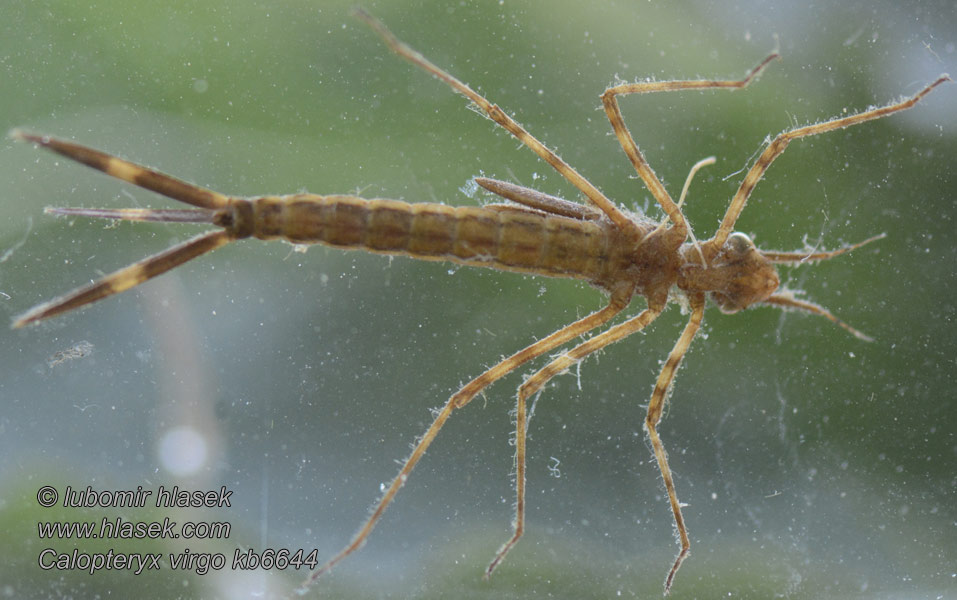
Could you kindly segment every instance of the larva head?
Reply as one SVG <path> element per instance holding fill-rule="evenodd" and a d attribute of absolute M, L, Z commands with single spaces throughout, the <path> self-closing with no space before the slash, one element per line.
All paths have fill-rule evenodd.
<path fill-rule="evenodd" d="M 723 268 L 726 275 L 726 281 L 720 288 L 712 292 L 712 297 L 723 312 L 730 314 L 743 309 L 755 303 L 765 300 L 776 291 L 781 281 L 773 264 L 758 251 L 753 242 L 745 233 L 734 232 L 729 237 L 716 260 L 725 262 Z"/>
<path fill-rule="evenodd" d="M 678 286 L 687 291 L 708 292 L 723 312 L 729 314 L 737 312 L 755 303 L 764 301 L 777 290 L 780 280 L 773 264 L 759 252 L 750 238 L 745 233 L 735 232 L 730 235 L 724 244 L 705 267 L 697 263 L 688 263 L 681 268 Z"/>

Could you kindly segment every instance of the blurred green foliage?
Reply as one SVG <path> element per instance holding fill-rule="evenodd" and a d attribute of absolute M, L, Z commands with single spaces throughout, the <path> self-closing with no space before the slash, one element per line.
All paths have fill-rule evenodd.
<path fill-rule="evenodd" d="M 156 442 L 177 415 L 204 412 L 220 440 L 215 460 L 195 485 L 235 487 L 238 505 L 227 514 L 238 532 L 225 546 L 317 547 L 326 558 L 346 541 L 434 408 L 481 368 L 602 304 L 599 293 L 578 284 L 315 248 L 302 255 L 285 245 L 247 242 L 218 252 L 141 289 L 36 328 L 4 333 L 0 355 L 0 527 L 4 541 L 0 591 L 11 597 L 195 597 L 268 595 L 300 581 L 295 573 L 264 580 L 238 573 L 149 579 L 45 573 L 36 567 L 37 520 L 83 517 L 41 510 L 32 498 L 41 484 L 123 488 L 171 481 L 157 459 Z M 954 223 L 955 87 L 951 84 L 905 115 L 793 144 L 759 185 L 738 226 L 765 248 L 836 247 L 886 230 L 887 240 L 826 264 L 787 270 L 783 279 L 878 340 L 866 345 L 823 320 L 759 309 L 727 318 L 713 309 L 680 374 L 663 429 L 692 536 L 692 555 L 679 575 L 673 597 L 933 597 L 952 587 L 955 393 Z M 485 200 L 459 191 L 471 177 L 484 173 L 576 200 L 576 191 L 442 85 L 393 56 L 349 12 L 351 1 L 283 3 L 13 2 L 5 9 L 0 46 L 4 76 L 0 124 L 74 139 L 226 193 L 345 193 L 460 204 Z M 956 21 L 950 3 L 833 2 L 804 7 L 780 2 L 501 2 L 370 2 L 367 7 L 406 41 L 502 106 L 615 200 L 637 211 L 650 204 L 600 110 L 599 93 L 616 80 L 741 76 L 777 45 L 784 57 L 746 91 L 657 95 L 623 100 L 624 117 L 649 160 L 675 195 L 691 164 L 709 154 L 719 159 L 695 180 L 686 211 L 698 237 L 710 237 L 746 165 L 766 137 L 791 126 L 866 108 L 915 91 L 954 65 Z M 508 532 L 512 498 L 508 415 L 518 373 L 453 418 L 364 549 L 318 585 L 324 597 L 655 597 L 673 554 L 671 517 L 641 430 L 643 405 L 684 317 L 672 308 L 649 332 L 609 349 L 545 391 L 529 432 L 529 533 L 488 584 L 479 575 Z M 9 316 L 192 234 L 191 226 L 119 225 L 45 218 L 42 206 L 170 206 L 169 201 L 9 141 L 0 147 L 0 172 L 7 183 L 0 232 L 0 303 Z M 45 359 L 79 340 L 90 340 L 96 352 L 84 360 L 50 370 Z M 201 410 L 189 404 L 188 383 L 205 403 Z"/>

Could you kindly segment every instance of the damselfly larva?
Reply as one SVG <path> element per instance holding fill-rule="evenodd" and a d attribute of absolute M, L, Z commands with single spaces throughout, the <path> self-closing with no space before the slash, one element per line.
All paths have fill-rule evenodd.
<path fill-rule="evenodd" d="M 52 214 L 149 221 L 211 223 L 218 228 L 124 268 L 21 315 L 12 325 L 19 327 L 60 314 L 123 291 L 233 241 L 250 237 L 266 240 L 281 238 L 297 244 L 312 243 L 549 276 L 582 279 L 609 296 L 607 305 L 511 355 L 471 380 L 449 398 L 349 544 L 311 574 L 304 587 L 361 547 L 448 418 L 488 386 L 528 362 L 541 357 L 604 325 L 626 308 L 635 296 L 644 296 L 648 305 L 641 312 L 571 347 L 534 372 L 518 389 L 515 427 L 516 507 L 512 534 L 485 569 L 488 577 L 521 537 L 525 526 L 526 403 L 550 380 L 594 352 L 645 328 L 664 311 L 670 296 L 682 295 L 690 309 L 690 318 L 660 371 L 648 405 L 645 427 L 667 491 L 681 547 L 665 579 L 666 594 L 691 546 L 664 447 L 656 430 L 677 369 L 701 325 L 708 297 L 725 313 L 735 313 L 753 305 L 771 305 L 826 317 L 860 339 L 869 339 L 824 309 L 780 289 L 775 264 L 793 264 L 830 259 L 884 236 L 828 252 L 782 252 L 757 249 L 747 235 L 732 231 L 755 185 L 791 141 L 867 122 L 910 108 L 948 78 L 945 74 L 910 98 L 886 106 L 781 133 L 766 145 L 748 170 L 712 238 L 697 243 L 681 210 L 688 183 L 675 203 L 645 159 L 625 125 L 619 106 L 619 96 L 664 91 L 745 88 L 778 54 L 771 54 L 741 80 L 689 80 L 624 84 L 611 87 L 601 95 L 604 110 L 627 157 L 666 216 L 661 223 L 624 211 L 501 109 L 397 39 L 385 26 L 360 9 L 356 14 L 380 36 L 393 52 L 452 87 L 556 170 L 589 200 L 586 206 L 498 180 L 477 178 L 478 185 L 511 202 L 463 207 L 351 196 L 302 194 L 248 198 L 223 195 L 75 143 L 15 130 L 12 134 L 112 176 L 196 207 L 191 209 L 118 209 L 46 208 Z"/>

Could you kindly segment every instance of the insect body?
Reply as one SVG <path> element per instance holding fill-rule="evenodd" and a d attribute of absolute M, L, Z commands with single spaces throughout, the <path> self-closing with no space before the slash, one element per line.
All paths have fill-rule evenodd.
<path fill-rule="evenodd" d="M 11 135 L 34 143 L 110 175 L 196 207 L 178 210 L 47 208 L 50 213 L 132 220 L 211 223 L 216 229 L 111 274 L 94 283 L 30 310 L 14 321 L 15 328 L 60 314 L 125 290 L 235 240 L 251 237 L 328 245 L 587 281 L 609 295 L 608 304 L 504 359 L 464 385 L 444 405 L 350 543 L 310 575 L 306 586 L 361 546 L 453 411 L 468 404 L 484 388 L 526 363 L 547 354 L 614 319 L 638 295 L 646 297 L 647 305 L 642 311 L 561 353 L 525 380 L 518 390 L 516 417 L 516 510 L 513 533 L 496 554 L 485 572 L 490 575 L 524 533 L 527 400 L 553 378 L 592 353 L 645 328 L 661 313 L 675 290 L 687 300 L 691 317 L 660 371 L 650 400 L 645 425 L 667 492 L 680 540 L 680 550 L 665 580 L 666 593 L 691 546 L 666 455 L 657 427 L 675 374 L 701 324 L 708 296 L 727 314 L 762 304 L 798 310 L 826 317 L 862 339 L 869 339 L 821 307 L 780 290 L 775 264 L 826 260 L 883 236 L 830 252 L 779 252 L 759 250 L 745 234 L 732 231 L 754 186 L 792 140 L 862 123 L 909 108 L 948 78 L 945 74 L 909 99 L 887 106 L 782 133 L 768 144 L 747 172 L 712 239 L 697 243 L 680 208 L 684 193 L 676 204 L 635 145 L 619 110 L 618 97 L 626 94 L 715 88 L 736 89 L 745 87 L 777 56 L 773 53 L 741 80 L 699 80 L 625 84 L 607 89 L 601 97 L 605 112 L 626 155 L 667 217 L 661 224 L 622 211 L 587 180 L 493 104 L 395 38 L 382 24 L 360 10 L 357 15 L 375 30 L 392 50 L 464 95 L 573 184 L 592 204 L 583 206 L 505 182 L 481 178 L 476 183 L 511 202 L 478 207 L 455 207 L 349 196 L 300 194 L 249 199 L 224 195 L 71 142 L 15 131 Z"/>

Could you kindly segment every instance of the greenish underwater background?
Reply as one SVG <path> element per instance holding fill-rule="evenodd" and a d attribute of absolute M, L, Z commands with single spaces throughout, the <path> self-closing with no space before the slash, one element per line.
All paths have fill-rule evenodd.
<path fill-rule="evenodd" d="M 166 569 L 146 575 L 42 571 L 36 564 L 41 549 L 142 552 L 233 552 L 238 548 L 316 548 L 322 561 L 347 542 L 430 419 L 430 411 L 484 367 L 603 304 L 599 292 L 577 283 L 316 247 L 299 254 L 288 243 L 236 243 L 125 294 L 35 327 L 0 331 L 0 593 L 12 598 L 273 598 L 291 592 L 303 573 L 221 570 L 203 576 Z M 783 281 L 877 339 L 866 344 L 822 319 L 762 308 L 727 317 L 713 308 L 680 373 L 662 427 L 692 539 L 692 552 L 677 578 L 671 598 L 943 598 L 955 595 L 957 420 L 954 242 L 957 85 L 949 83 L 906 114 L 792 144 L 757 188 L 738 225 L 766 249 L 834 248 L 886 231 L 881 242 L 823 264 L 783 270 Z M 462 204 L 489 200 L 461 190 L 481 173 L 577 200 L 575 189 L 443 85 L 394 56 L 350 12 L 352 1 L 234 2 L 7 2 L 0 30 L 0 130 L 17 127 L 76 140 L 219 191 L 241 195 L 310 191 Z M 617 202 L 659 215 L 612 134 L 597 96 L 617 79 L 739 78 L 777 46 L 782 55 L 749 89 L 623 98 L 624 118 L 653 166 L 675 197 L 691 164 L 709 155 L 718 157 L 693 183 L 686 212 L 699 238 L 710 238 L 745 168 L 769 134 L 911 95 L 945 71 L 957 74 L 957 16 L 950 1 L 696 2 L 502 0 L 498 2 L 368 2 L 365 6 L 404 40 L 496 102 Z M 671 514 L 641 423 L 654 378 L 686 319 L 674 305 L 645 333 L 619 343 L 554 382 L 542 396 L 529 429 L 527 534 L 488 583 L 480 575 L 509 530 L 513 505 L 511 419 L 515 389 L 530 369 L 512 375 L 452 418 L 364 547 L 319 582 L 311 598 L 656 598 L 676 551 Z M 46 216 L 43 206 L 175 207 L 175 203 L 4 137 L 0 142 L 0 311 L 8 318 L 198 232 L 194 225 L 120 224 Z M 216 511 L 41 509 L 35 497 L 40 486 L 156 490 L 160 485 L 233 490 L 232 508 Z M 135 520 L 228 521 L 230 539 L 206 542 L 40 541 L 38 521 L 100 520 L 105 514 Z M 159 459 L 164 436 L 185 426 L 204 439 L 208 457 L 196 474 L 176 475 Z M 93 353 L 50 368 L 50 357 L 83 341 Z"/>

